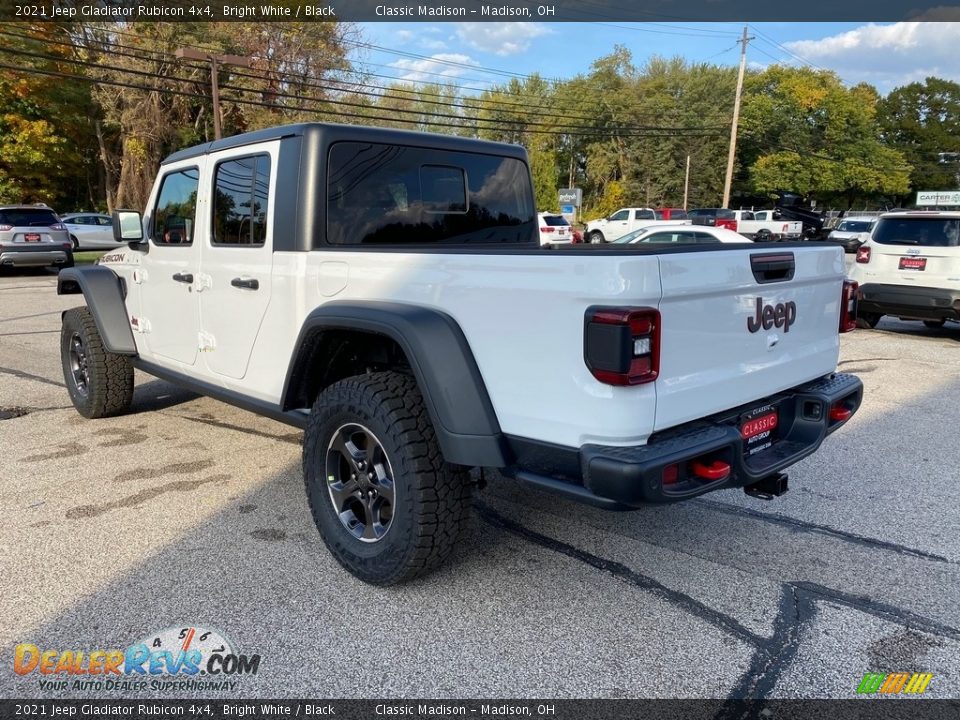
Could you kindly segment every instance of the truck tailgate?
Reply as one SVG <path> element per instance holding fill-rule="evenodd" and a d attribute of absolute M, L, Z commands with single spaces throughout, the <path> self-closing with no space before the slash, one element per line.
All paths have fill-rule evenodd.
<path fill-rule="evenodd" d="M 835 371 L 839 352 L 838 329 L 844 267 L 841 247 L 800 247 L 793 245 L 781 248 L 733 249 L 708 254 L 695 252 L 665 253 L 659 256 L 662 291 L 661 318 L 660 374 L 657 380 L 657 405 L 655 427 L 657 431 L 723 410 L 743 405 Z"/>

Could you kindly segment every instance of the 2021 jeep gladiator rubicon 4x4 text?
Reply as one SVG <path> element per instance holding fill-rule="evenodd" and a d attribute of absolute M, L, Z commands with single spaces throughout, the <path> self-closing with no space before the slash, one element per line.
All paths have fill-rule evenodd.
<path fill-rule="evenodd" d="M 527 154 L 519 147 L 453 137 L 349 126 L 306 124 L 249 133 L 178 152 L 163 161 L 145 212 L 117 211 L 114 232 L 130 246 L 102 257 L 98 265 L 61 271 L 58 293 L 83 293 L 87 304 L 64 313 L 61 346 L 65 379 L 75 408 L 89 419 L 122 413 L 131 405 L 134 368 L 304 429 L 303 471 L 310 510 L 327 547 L 346 568 L 367 582 L 387 584 L 413 577 L 441 562 L 453 544 L 470 502 L 470 467 L 492 467 L 518 481 L 608 508 L 683 500 L 722 488 L 743 487 L 753 494 L 775 495 L 787 489 L 783 469 L 815 451 L 826 436 L 845 424 L 861 403 L 862 384 L 852 375 L 836 374 L 840 331 L 854 327 L 855 289 L 845 281 L 842 248 L 787 243 L 772 251 L 740 244 L 540 248 Z"/>

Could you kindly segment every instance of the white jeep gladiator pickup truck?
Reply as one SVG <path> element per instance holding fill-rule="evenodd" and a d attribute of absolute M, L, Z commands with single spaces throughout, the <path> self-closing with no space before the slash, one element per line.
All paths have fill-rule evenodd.
<path fill-rule="evenodd" d="M 364 581 L 388 585 L 432 569 L 448 554 L 469 508 L 472 468 L 492 467 L 522 483 L 610 509 L 676 501 L 729 487 L 768 498 L 786 491 L 784 468 L 813 453 L 860 405 L 863 385 L 852 375 L 836 374 L 840 334 L 856 324 L 854 285 L 845 282 L 842 248 L 787 243 L 770 252 L 749 244 L 540 248 L 527 153 L 520 147 L 454 137 L 348 126 L 305 124 L 248 133 L 177 152 L 163 161 L 145 212 L 116 211 L 113 232 L 129 246 L 101 257 L 99 265 L 66 269 L 59 274 L 58 293 L 83 293 L 87 305 L 64 312 L 61 339 L 63 372 L 73 405 L 88 419 L 123 413 L 131 407 L 134 368 L 305 430 L 302 467 L 309 505 L 322 538 L 340 563 Z"/>

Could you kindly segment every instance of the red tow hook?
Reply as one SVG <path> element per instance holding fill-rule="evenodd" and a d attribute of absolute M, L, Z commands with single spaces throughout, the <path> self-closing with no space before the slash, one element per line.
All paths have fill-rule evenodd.
<path fill-rule="evenodd" d="M 832 406 L 829 414 L 831 421 L 840 422 L 845 421 L 852 416 L 852 411 L 842 406 Z"/>
<path fill-rule="evenodd" d="M 731 469 L 728 463 L 718 460 L 714 460 L 710 465 L 706 465 L 698 461 L 694 461 L 692 464 L 693 473 L 699 478 L 712 481 L 724 479 L 730 475 Z"/>

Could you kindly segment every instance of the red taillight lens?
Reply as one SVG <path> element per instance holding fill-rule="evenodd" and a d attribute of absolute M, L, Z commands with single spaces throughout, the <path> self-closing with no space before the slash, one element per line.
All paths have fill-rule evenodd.
<path fill-rule="evenodd" d="M 555 232 L 555 228 L 550 226 L 545 226 L 547 227 L 541 227 L 540 230 L 543 233 L 551 233 Z"/>
<path fill-rule="evenodd" d="M 871 252 L 870 246 L 862 246 L 857 249 L 855 262 L 858 263 L 865 264 L 870 262 Z"/>
<path fill-rule="evenodd" d="M 593 308 L 587 311 L 586 319 L 584 355 L 586 364 L 595 378 L 606 384 L 621 386 L 636 385 L 655 381 L 659 373 L 660 317 L 659 310 L 651 308 Z"/>
<path fill-rule="evenodd" d="M 856 328 L 858 287 L 858 283 L 851 280 L 844 280 L 841 301 L 841 307 L 839 325 L 839 332 L 842 333 L 850 332 Z"/>

